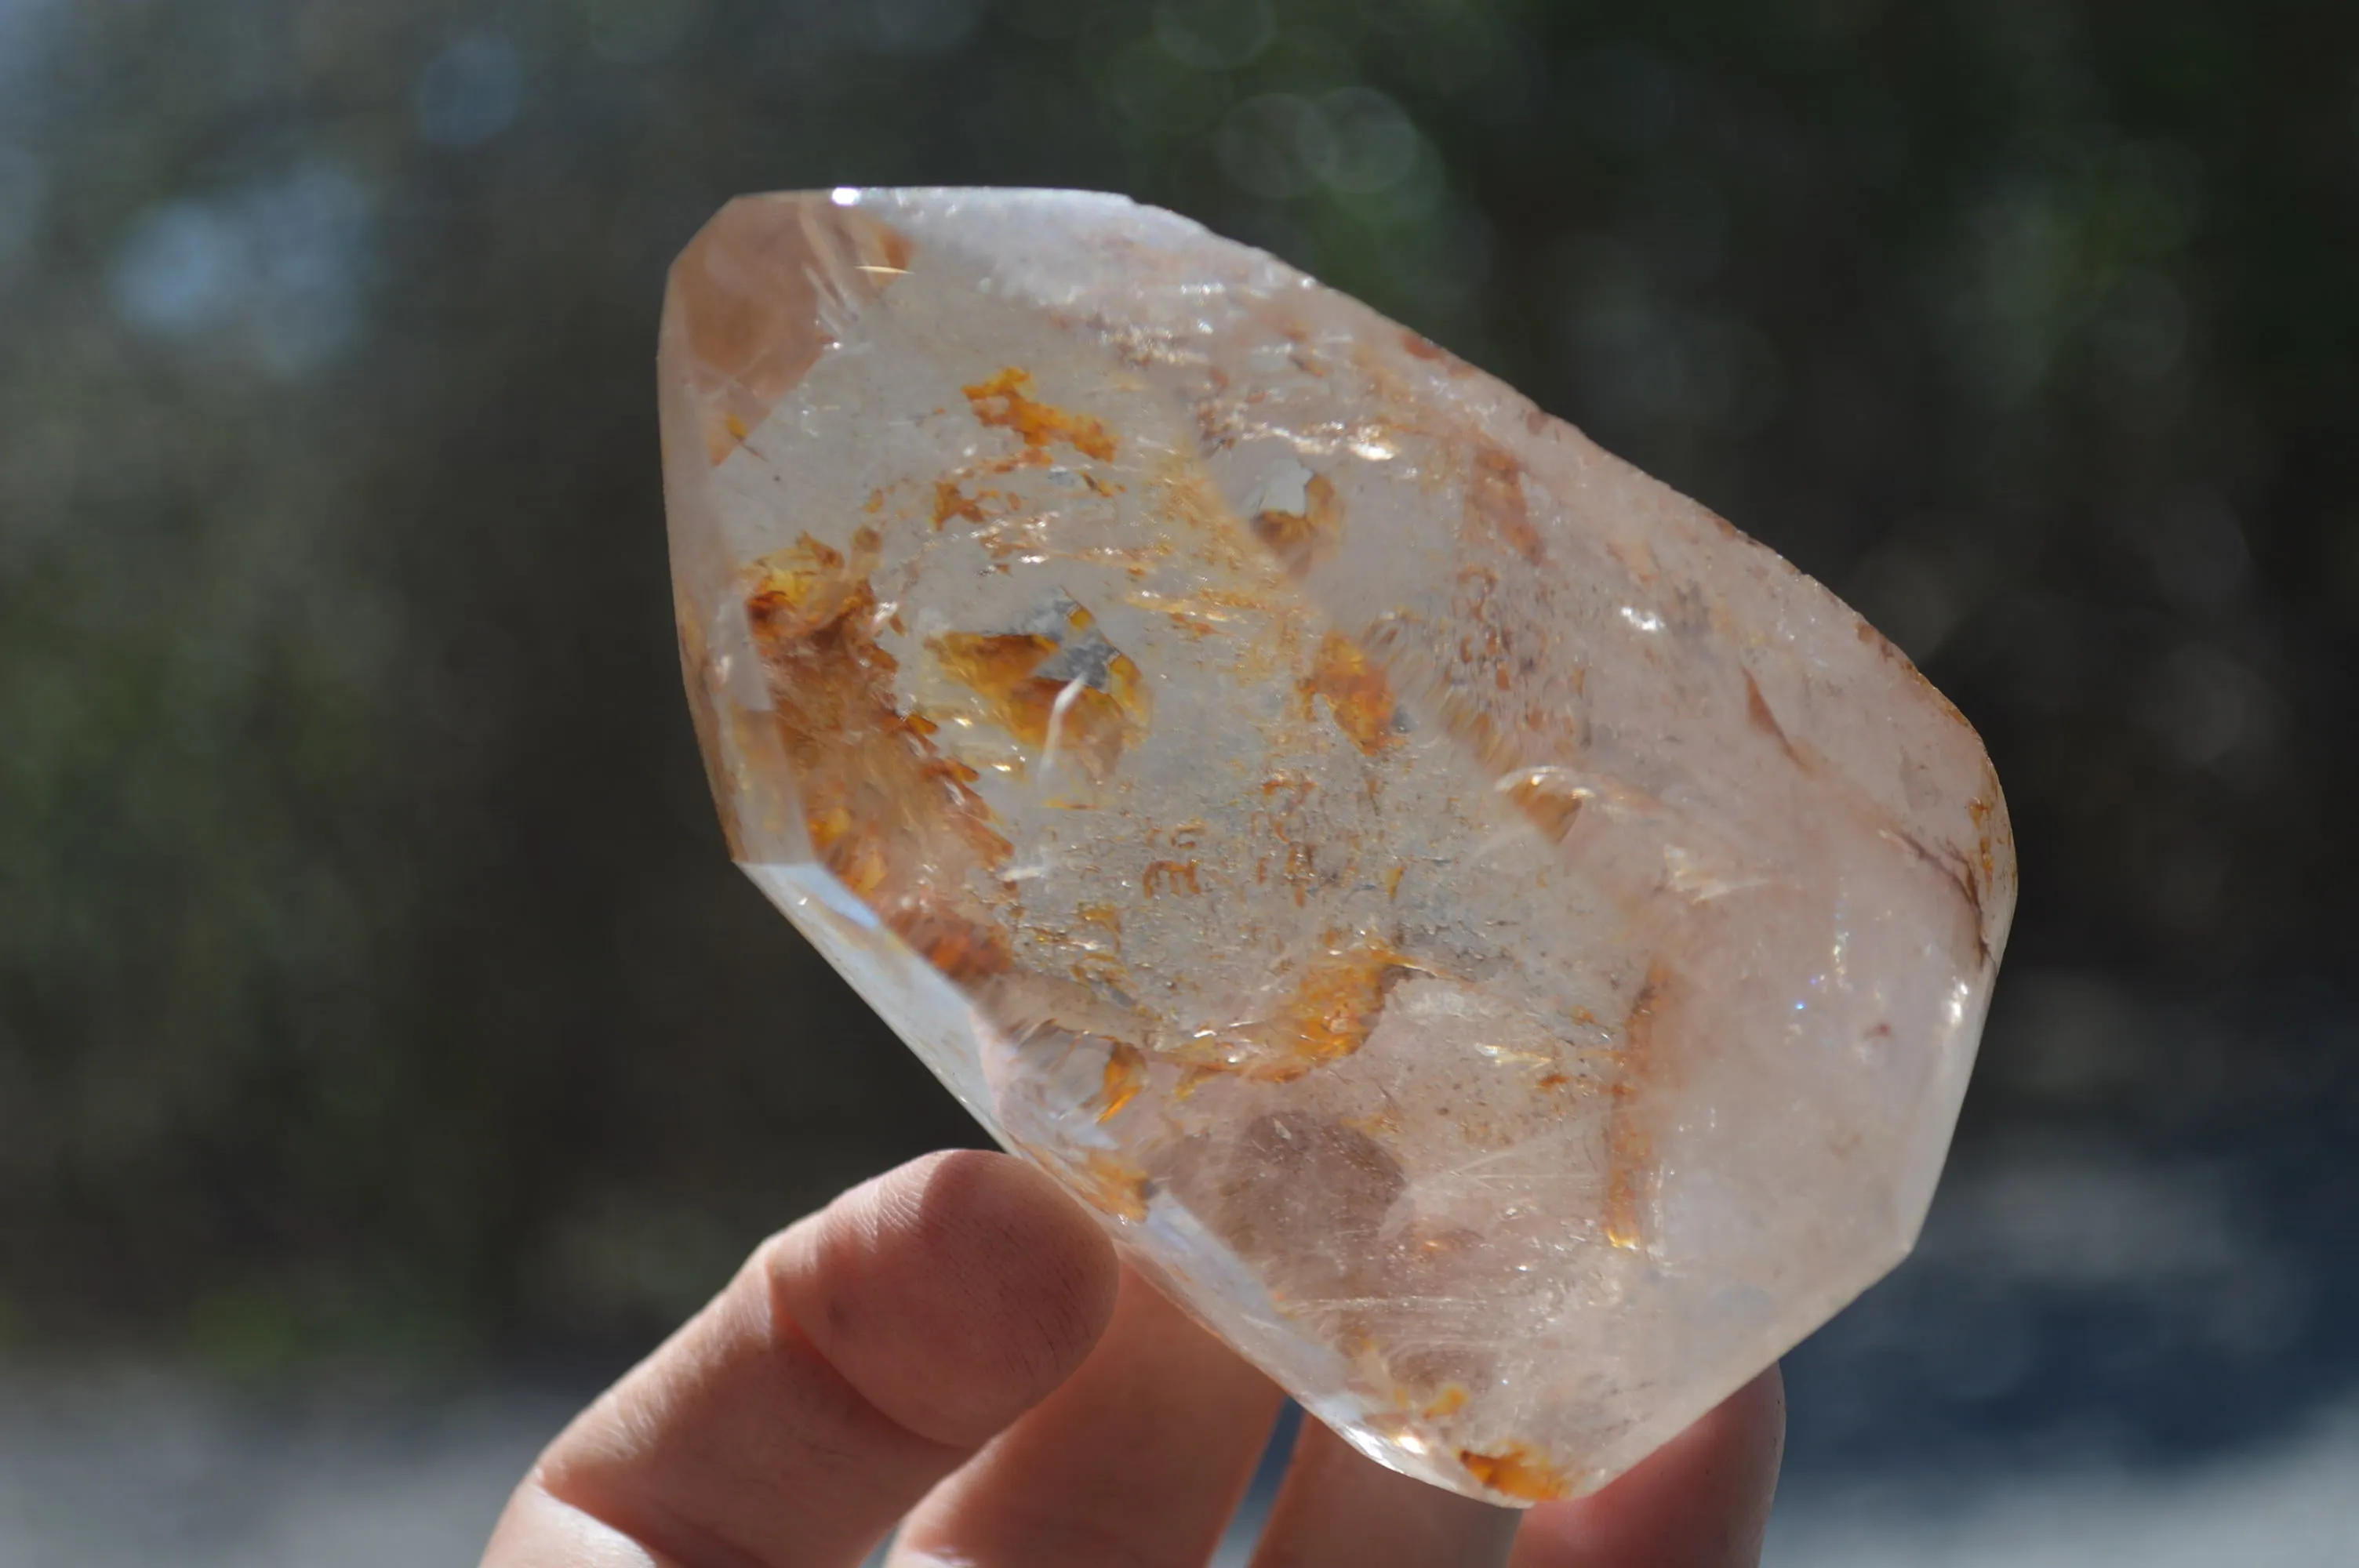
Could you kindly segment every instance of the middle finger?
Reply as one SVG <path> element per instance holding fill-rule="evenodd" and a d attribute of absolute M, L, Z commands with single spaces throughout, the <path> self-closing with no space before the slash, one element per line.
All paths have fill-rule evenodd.
<path fill-rule="evenodd" d="M 1484 1568 L 1506 1563 L 1521 1516 L 1386 1470 L 1356 1452 L 1322 1425 L 1308 1420 L 1253 1563 L 1253 1568 Z"/>

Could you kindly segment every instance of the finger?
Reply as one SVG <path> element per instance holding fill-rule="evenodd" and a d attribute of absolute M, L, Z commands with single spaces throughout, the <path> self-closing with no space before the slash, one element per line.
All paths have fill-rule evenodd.
<path fill-rule="evenodd" d="M 1321 1424 L 1307 1422 L 1253 1563 L 1254 1568 L 1482 1568 L 1505 1563 L 1521 1516 L 1391 1472 L 1361 1455 Z"/>
<path fill-rule="evenodd" d="M 1780 1372 L 1774 1367 L 1640 1464 L 1593 1496 L 1531 1509 L 1517 1540 L 1512 1568 L 1745 1568 L 1758 1563 L 1784 1445 L 1785 1405 Z"/>
<path fill-rule="evenodd" d="M 1006 1156 L 962 1152 L 928 1157 L 862 1186 L 764 1245 L 722 1295 L 559 1436 L 511 1502 L 484 1561 L 485 1568 L 592 1563 L 600 1568 L 835 1568 L 855 1563 L 927 1490 L 1080 1367 L 1109 1318 L 1119 1277 L 1110 1247 L 1096 1226 L 1037 1172 Z"/>
<path fill-rule="evenodd" d="M 483 1561 L 484 1568 L 687 1568 L 677 1559 L 656 1552 L 608 1524 L 559 1500 L 528 1481 L 510 1498 Z"/>
<path fill-rule="evenodd" d="M 1081 1371 L 919 1507 L 905 1528 L 892 1561 L 899 1568 L 953 1563 L 962 1568 L 1202 1568 L 1234 1509 L 1274 1423 L 1281 1397 L 1267 1380 L 1192 1322 L 1136 1274 L 1125 1270 L 1113 1324 Z"/>

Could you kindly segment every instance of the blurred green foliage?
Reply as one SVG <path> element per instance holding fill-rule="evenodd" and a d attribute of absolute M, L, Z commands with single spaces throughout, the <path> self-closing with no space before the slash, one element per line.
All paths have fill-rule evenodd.
<path fill-rule="evenodd" d="M 0 0 L 0 1321 L 36 1339 L 159 1334 L 235 1367 L 351 1344 L 417 1353 L 647 1332 L 699 1298 L 761 1230 L 886 1161 L 973 1130 L 725 864 L 676 689 L 653 439 L 651 330 L 668 256 L 732 192 L 851 183 L 1071 184 L 1124 189 L 1281 253 L 1481 362 L 1830 580 L 1917 656 L 1991 741 L 2017 816 L 2027 890 L 2014 962 L 2244 980 L 2350 972 L 2359 638 L 2359 9 L 2285 0 Z"/>

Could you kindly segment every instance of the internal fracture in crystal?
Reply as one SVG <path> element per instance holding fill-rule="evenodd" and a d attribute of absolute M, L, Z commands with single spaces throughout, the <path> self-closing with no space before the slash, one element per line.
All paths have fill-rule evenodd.
<path fill-rule="evenodd" d="M 701 741 L 735 859 L 1003 1143 L 1034 1159 L 1101 1215 L 1133 1262 L 1364 1452 L 1393 1468 L 1493 1501 L 1525 1504 L 1601 1486 L 1753 1376 L 1895 1263 L 1912 1242 L 1943 1160 L 2014 902 L 2013 851 L 1999 787 L 1973 730 L 1888 643 L 1815 581 L 1466 363 L 1271 258 L 1119 198 L 1067 192 L 842 190 L 740 199 L 709 223 L 674 265 L 659 350 L 666 470 L 680 644 Z"/>

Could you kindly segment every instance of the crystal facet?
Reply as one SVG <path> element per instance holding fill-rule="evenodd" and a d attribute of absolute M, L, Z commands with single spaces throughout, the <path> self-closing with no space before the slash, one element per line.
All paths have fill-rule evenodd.
<path fill-rule="evenodd" d="M 1060 191 L 843 190 L 740 199 L 703 229 L 673 267 L 659 351 L 668 497 L 681 649 L 699 734 L 735 859 L 1001 1141 L 1035 1160 L 1098 1211 L 1136 1264 L 1361 1450 L 1395 1469 L 1495 1502 L 1526 1503 L 1602 1485 L 1750 1378 L 1895 1263 L 1913 1240 L 1943 1160 L 2014 902 L 2013 852 L 1999 787 L 1973 731 L 1894 648 L 1814 580 L 1447 352 L 1269 257 L 1121 198 Z"/>

